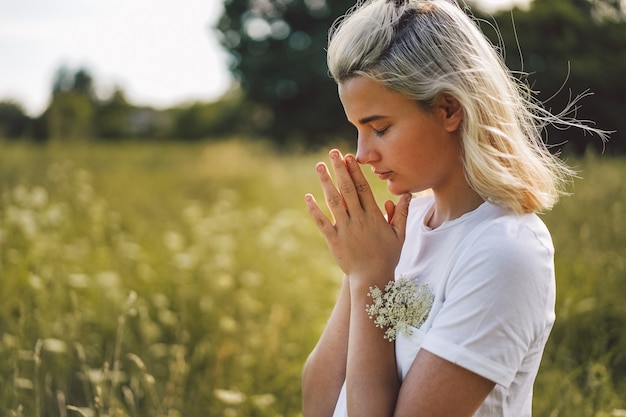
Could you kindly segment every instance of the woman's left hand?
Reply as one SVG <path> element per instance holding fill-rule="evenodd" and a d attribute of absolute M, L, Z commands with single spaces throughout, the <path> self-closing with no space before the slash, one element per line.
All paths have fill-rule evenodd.
<path fill-rule="evenodd" d="M 354 156 L 348 154 L 344 159 L 338 150 L 334 149 L 330 151 L 331 162 L 336 178 L 336 187 L 326 165 L 320 161 L 316 167 L 327 205 L 332 215 L 332 221 L 324 214 L 311 194 L 306 195 L 307 208 L 326 241 L 339 266 L 349 278 L 367 281 L 362 284 L 383 286 L 392 278 L 404 242 L 409 203 L 411 199 L 411 194 L 404 194 L 396 205 L 391 201 L 385 202 L 386 220 L 379 208 L 369 185 Z"/>

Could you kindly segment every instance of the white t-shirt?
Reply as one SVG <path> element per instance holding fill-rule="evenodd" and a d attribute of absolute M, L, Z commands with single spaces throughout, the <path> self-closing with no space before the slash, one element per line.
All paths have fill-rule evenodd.
<path fill-rule="evenodd" d="M 495 387 L 476 413 L 475 417 L 526 417 L 531 415 L 532 390 L 545 344 L 554 322 L 555 285 L 553 261 L 554 250 L 549 232 L 541 220 L 534 214 L 516 215 L 486 201 L 477 209 L 432 230 L 425 225 L 424 218 L 434 202 L 433 196 L 414 199 L 411 203 L 407 223 L 407 236 L 396 271 L 396 277 L 404 276 L 430 285 L 436 295 L 428 320 L 418 329 L 412 328 L 412 336 L 398 335 L 396 341 L 396 357 L 399 375 L 404 379 L 420 348 L 461 366 L 496 383 Z M 333 417 L 346 417 L 345 383 Z"/>

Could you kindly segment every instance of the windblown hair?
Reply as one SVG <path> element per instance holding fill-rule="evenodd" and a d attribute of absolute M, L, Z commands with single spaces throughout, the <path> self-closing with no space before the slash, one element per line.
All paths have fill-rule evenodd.
<path fill-rule="evenodd" d="M 358 3 L 348 14 L 337 20 L 330 31 L 327 58 L 330 73 L 338 84 L 354 76 L 364 76 L 381 83 L 389 89 L 414 100 L 425 109 L 432 110 L 441 94 L 448 94 L 459 100 L 464 116 L 461 130 L 462 156 L 466 177 L 471 187 L 483 198 L 518 213 L 525 213 L 548 210 L 556 203 L 574 172 L 556 156 L 551 154 L 540 135 L 547 124 L 564 127 L 575 126 L 604 137 L 605 133 L 568 116 L 576 107 L 576 99 L 561 114 L 553 115 L 538 102 L 527 85 L 513 75 L 494 46 L 482 33 L 473 19 L 452 0 L 366 0 Z"/>

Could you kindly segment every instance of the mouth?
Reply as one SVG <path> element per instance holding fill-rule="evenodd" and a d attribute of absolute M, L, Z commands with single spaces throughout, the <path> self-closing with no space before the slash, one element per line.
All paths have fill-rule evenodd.
<path fill-rule="evenodd" d="M 387 180 L 392 176 L 393 172 L 394 171 L 382 171 L 374 170 L 374 174 L 375 174 L 382 180 Z"/>

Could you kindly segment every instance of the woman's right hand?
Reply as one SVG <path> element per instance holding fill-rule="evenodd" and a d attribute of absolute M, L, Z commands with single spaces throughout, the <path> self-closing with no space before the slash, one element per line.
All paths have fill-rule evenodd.
<path fill-rule="evenodd" d="M 308 210 L 326 241 L 339 266 L 350 279 L 367 280 L 366 286 L 376 285 L 383 286 L 393 277 L 393 272 L 398 261 L 405 236 L 405 230 L 409 203 L 411 198 L 410 194 L 403 195 L 397 205 L 390 201 L 385 202 L 386 220 L 377 204 L 370 186 L 354 156 L 348 154 L 344 159 L 338 150 L 334 149 L 329 152 L 337 183 L 336 187 L 326 165 L 320 162 L 316 167 L 327 205 L 332 215 L 332 221 L 324 214 L 311 194 L 307 194 L 306 201 Z"/>

